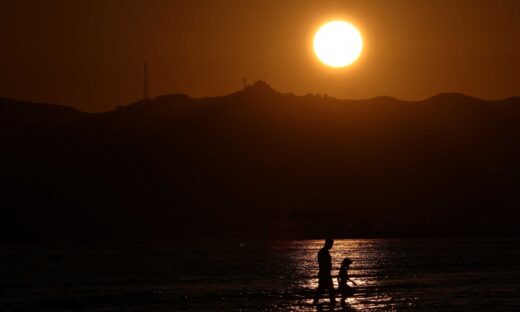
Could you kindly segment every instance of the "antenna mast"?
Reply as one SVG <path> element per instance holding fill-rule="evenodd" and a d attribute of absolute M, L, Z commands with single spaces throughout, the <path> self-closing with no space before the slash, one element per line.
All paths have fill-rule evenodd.
<path fill-rule="evenodd" d="M 150 102 L 150 98 L 151 98 L 149 82 L 148 77 L 148 67 L 146 61 L 144 64 L 144 71 L 143 90 L 143 100 L 145 104 L 148 104 Z"/>

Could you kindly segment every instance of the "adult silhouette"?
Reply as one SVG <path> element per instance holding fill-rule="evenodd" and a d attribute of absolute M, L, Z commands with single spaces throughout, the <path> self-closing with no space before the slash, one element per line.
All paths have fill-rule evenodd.
<path fill-rule="evenodd" d="M 331 274 L 332 266 L 332 261 L 329 251 L 332 247 L 334 242 L 332 238 L 326 238 L 324 246 L 318 253 L 318 261 L 319 265 L 318 282 L 318 287 L 314 299 L 314 304 L 317 304 L 322 294 L 327 289 L 329 293 L 330 303 L 333 304 L 335 303 L 335 291 Z"/>

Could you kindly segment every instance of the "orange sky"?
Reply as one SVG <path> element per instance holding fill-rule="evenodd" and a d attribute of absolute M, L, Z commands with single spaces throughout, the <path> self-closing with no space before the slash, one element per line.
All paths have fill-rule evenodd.
<path fill-rule="evenodd" d="M 197 97 L 227 94 L 240 88 L 242 77 L 250 80 L 264 79 L 281 92 L 328 94 L 340 98 L 364 98 L 387 95 L 403 99 L 420 99 L 442 92 L 460 92 L 483 98 L 496 99 L 520 94 L 520 0 L 439 0 L 435 1 L 399 0 L 330 1 L 234 0 L 224 1 L 108 0 L 1 0 L 0 8 L 0 96 L 20 99 L 64 104 L 88 111 L 103 111 L 141 98 L 143 60 L 149 63 L 152 96 L 181 92 Z M 361 58 L 351 66 L 340 70 L 327 68 L 316 60 L 312 52 L 312 34 L 322 22 L 343 17 L 357 26 L 364 36 L 365 48 Z"/>

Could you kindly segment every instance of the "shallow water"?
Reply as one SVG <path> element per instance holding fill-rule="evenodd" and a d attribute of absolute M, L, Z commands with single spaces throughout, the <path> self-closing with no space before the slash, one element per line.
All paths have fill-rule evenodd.
<path fill-rule="evenodd" d="M 336 273 L 342 258 L 348 257 L 354 260 L 349 273 L 357 284 L 355 296 L 349 298 L 346 306 L 337 305 L 331 309 L 324 295 L 323 305 L 316 307 L 311 304 L 314 290 L 317 284 L 317 265 L 316 254 L 324 242 L 311 240 L 278 242 L 256 241 L 180 240 L 174 241 L 118 242 L 88 244 L 24 243 L 2 243 L 0 254 L 0 311 L 7 311 L 213 311 L 403 311 L 518 311 L 520 307 L 520 240 L 457 240 L 453 239 L 433 240 L 403 240 L 364 239 L 360 240 L 337 240 L 331 252 Z"/>

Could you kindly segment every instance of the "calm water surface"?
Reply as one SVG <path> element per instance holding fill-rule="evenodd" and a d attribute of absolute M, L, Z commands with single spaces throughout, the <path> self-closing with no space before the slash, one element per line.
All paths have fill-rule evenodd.
<path fill-rule="evenodd" d="M 313 292 L 317 285 L 317 265 L 316 254 L 324 242 L 311 240 L 278 242 L 256 241 L 216 241 L 190 240 L 159 242 L 115 242 L 99 244 L 67 244 L 45 243 L 34 244 L 2 243 L 0 254 L 0 311 L 321 311 L 520 311 L 520 240 L 398 240 L 364 239 L 360 240 L 337 240 L 331 252 L 336 275 L 342 258 L 352 258 L 351 275 L 358 285 L 356 294 L 350 298 L 346 306 L 336 305 L 332 310 L 323 298 L 324 306 L 312 306 Z"/>

